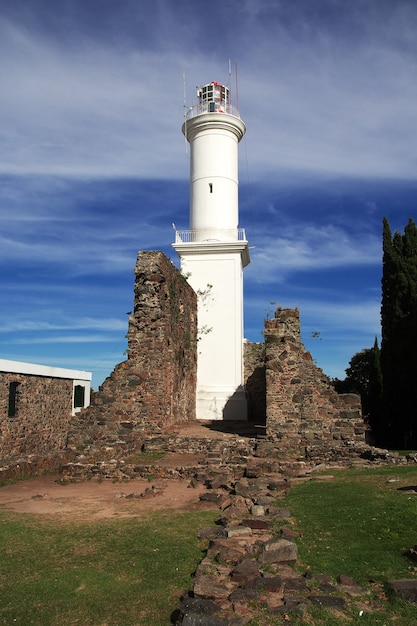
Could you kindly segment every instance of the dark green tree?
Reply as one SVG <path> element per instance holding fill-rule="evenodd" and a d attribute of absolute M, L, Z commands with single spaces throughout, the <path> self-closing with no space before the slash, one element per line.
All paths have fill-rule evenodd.
<path fill-rule="evenodd" d="M 353 356 L 349 363 L 349 367 L 345 370 L 346 376 L 344 380 L 335 379 L 336 390 L 340 393 L 354 393 L 362 396 L 362 403 L 363 405 L 364 398 L 363 397 L 367 391 L 369 383 L 370 373 L 370 364 L 372 360 L 371 355 L 372 349 L 364 349 Z"/>
<path fill-rule="evenodd" d="M 368 386 L 366 390 L 365 401 L 365 408 L 364 412 L 372 432 L 375 445 L 382 446 L 386 440 L 384 414 L 382 410 L 383 384 L 381 361 L 381 352 L 378 343 L 377 338 L 375 338 L 374 345 L 370 351 L 369 374 Z"/>
<path fill-rule="evenodd" d="M 417 448 L 417 387 L 416 383 L 417 373 L 417 228 L 411 217 L 402 235 L 397 231 L 393 237 L 388 221 L 385 217 L 383 223 L 383 266 L 381 320 L 382 328 L 381 363 L 383 382 L 383 416 L 385 443 L 389 448 Z"/>
<path fill-rule="evenodd" d="M 355 354 L 349 362 L 349 366 L 346 370 L 346 378 L 343 380 L 334 380 L 336 390 L 340 393 L 355 393 L 361 396 L 363 414 L 364 418 L 370 426 L 375 444 L 380 445 L 384 438 L 381 408 L 382 380 L 380 357 L 380 351 L 377 339 L 376 337 L 372 349 L 365 349 Z"/>

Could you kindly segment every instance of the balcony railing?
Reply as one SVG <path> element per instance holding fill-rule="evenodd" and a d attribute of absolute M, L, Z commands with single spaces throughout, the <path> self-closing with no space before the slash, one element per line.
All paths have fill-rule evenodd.
<path fill-rule="evenodd" d="M 245 228 L 231 229 L 214 229 L 184 230 L 175 230 L 175 243 L 212 243 L 230 241 L 246 241 Z"/>
<path fill-rule="evenodd" d="M 226 113 L 234 116 L 240 118 L 240 114 L 237 108 L 236 108 L 230 104 L 221 104 L 214 102 L 205 102 L 189 108 L 186 114 L 186 120 L 190 119 L 198 115 L 208 113 Z"/>

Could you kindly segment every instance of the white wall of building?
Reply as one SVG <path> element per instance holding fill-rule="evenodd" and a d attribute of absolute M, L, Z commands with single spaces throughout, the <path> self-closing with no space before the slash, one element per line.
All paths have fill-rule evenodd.
<path fill-rule="evenodd" d="M 224 419 L 247 420 L 246 398 L 243 386 L 243 259 L 247 260 L 247 241 L 205 244 L 179 244 L 174 245 L 181 258 L 181 269 L 198 296 L 198 336 L 197 346 L 198 356 L 197 379 L 197 419 Z"/>

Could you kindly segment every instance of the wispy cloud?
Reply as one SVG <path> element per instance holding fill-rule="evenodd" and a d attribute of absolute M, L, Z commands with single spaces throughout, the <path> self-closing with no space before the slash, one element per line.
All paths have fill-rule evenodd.
<path fill-rule="evenodd" d="M 64 344 L 107 343 L 109 342 L 109 336 L 91 333 L 87 335 L 54 335 L 56 336 L 46 335 L 42 337 L 18 338 L 13 342 L 17 345 L 34 345 L 38 344 L 42 345 L 51 344 L 57 345 L 60 344 Z"/>
<path fill-rule="evenodd" d="M 24 332 L 46 332 L 69 330 L 74 331 L 85 330 L 89 331 L 94 330 L 99 330 L 115 332 L 126 330 L 127 324 L 118 319 L 92 318 L 81 318 L 77 317 L 62 323 L 54 323 L 37 319 L 36 320 L 14 319 L 0 325 L 0 332 L 13 332 L 17 331 Z"/>
<path fill-rule="evenodd" d="M 9 177 L 0 189 L 0 203 L 3 219 L 3 231 L 0 235 L 0 258 L 11 263 L 21 263 L 25 260 L 37 265 L 49 262 L 51 268 L 59 269 L 66 276 L 80 276 L 97 272 L 113 274 L 131 270 L 137 249 L 168 247 L 173 237 L 171 225 L 174 215 L 168 213 L 172 208 L 166 183 L 155 183 L 153 188 L 149 182 L 147 190 L 136 181 L 124 180 L 114 185 L 107 181 L 71 181 L 49 177 L 14 179 Z M 187 201 L 187 185 L 184 184 L 184 207 Z M 152 207 L 155 202 L 158 206 L 157 213 Z"/>
<path fill-rule="evenodd" d="M 337 338 L 341 331 L 347 331 L 356 336 L 360 334 L 369 334 L 372 336 L 379 335 L 380 329 L 379 321 L 380 317 L 380 301 L 378 297 L 372 300 L 363 300 L 359 302 L 342 302 L 336 303 L 310 300 L 306 301 L 301 300 L 300 305 L 300 310 L 305 312 L 308 317 L 308 322 L 306 326 L 306 332 L 319 326 L 323 335 L 329 335 L 333 338 Z"/>
<path fill-rule="evenodd" d="M 264 281 L 277 283 L 287 280 L 289 275 L 301 271 L 306 272 L 347 267 L 354 268 L 359 266 L 380 265 L 381 259 L 381 239 L 375 235 L 356 236 L 333 225 L 323 226 L 315 226 L 310 223 L 301 223 L 297 221 L 290 227 L 277 228 L 277 234 L 263 232 L 259 238 L 262 245 L 251 250 L 252 263 L 247 270 L 248 278 L 259 277 Z"/>

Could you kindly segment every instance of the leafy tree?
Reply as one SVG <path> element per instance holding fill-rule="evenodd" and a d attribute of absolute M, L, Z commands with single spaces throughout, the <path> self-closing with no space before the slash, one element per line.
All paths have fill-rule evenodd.
<path fill-rule="evenodd" d="M 381 320 L 382 326 L 381 363 L 383 382 L 383 410 L 384 434 L 387 446 L 397 448 L 417 448 L 417 387 L 416 383 L 417 365 L 417 228 L 411 217 L 402 236 L 398 231 L 392 236 L 388 220 L 383 218 L 383 266 Z"/>
<path fill-rule="evenodd" d="M 354 393 L 363 395 L 367 389 L 369 382 L 370 363 L 371 361 L 370 355 L 371 351 L 370 349 L 365 349 L 360 352 L 356 353 L 351 359 L 349 363 L 349 367 L 345 370 L 346 376 L 344 380 L 337 379 L 334 381 L 336 389 L 339 393 Z"/>

